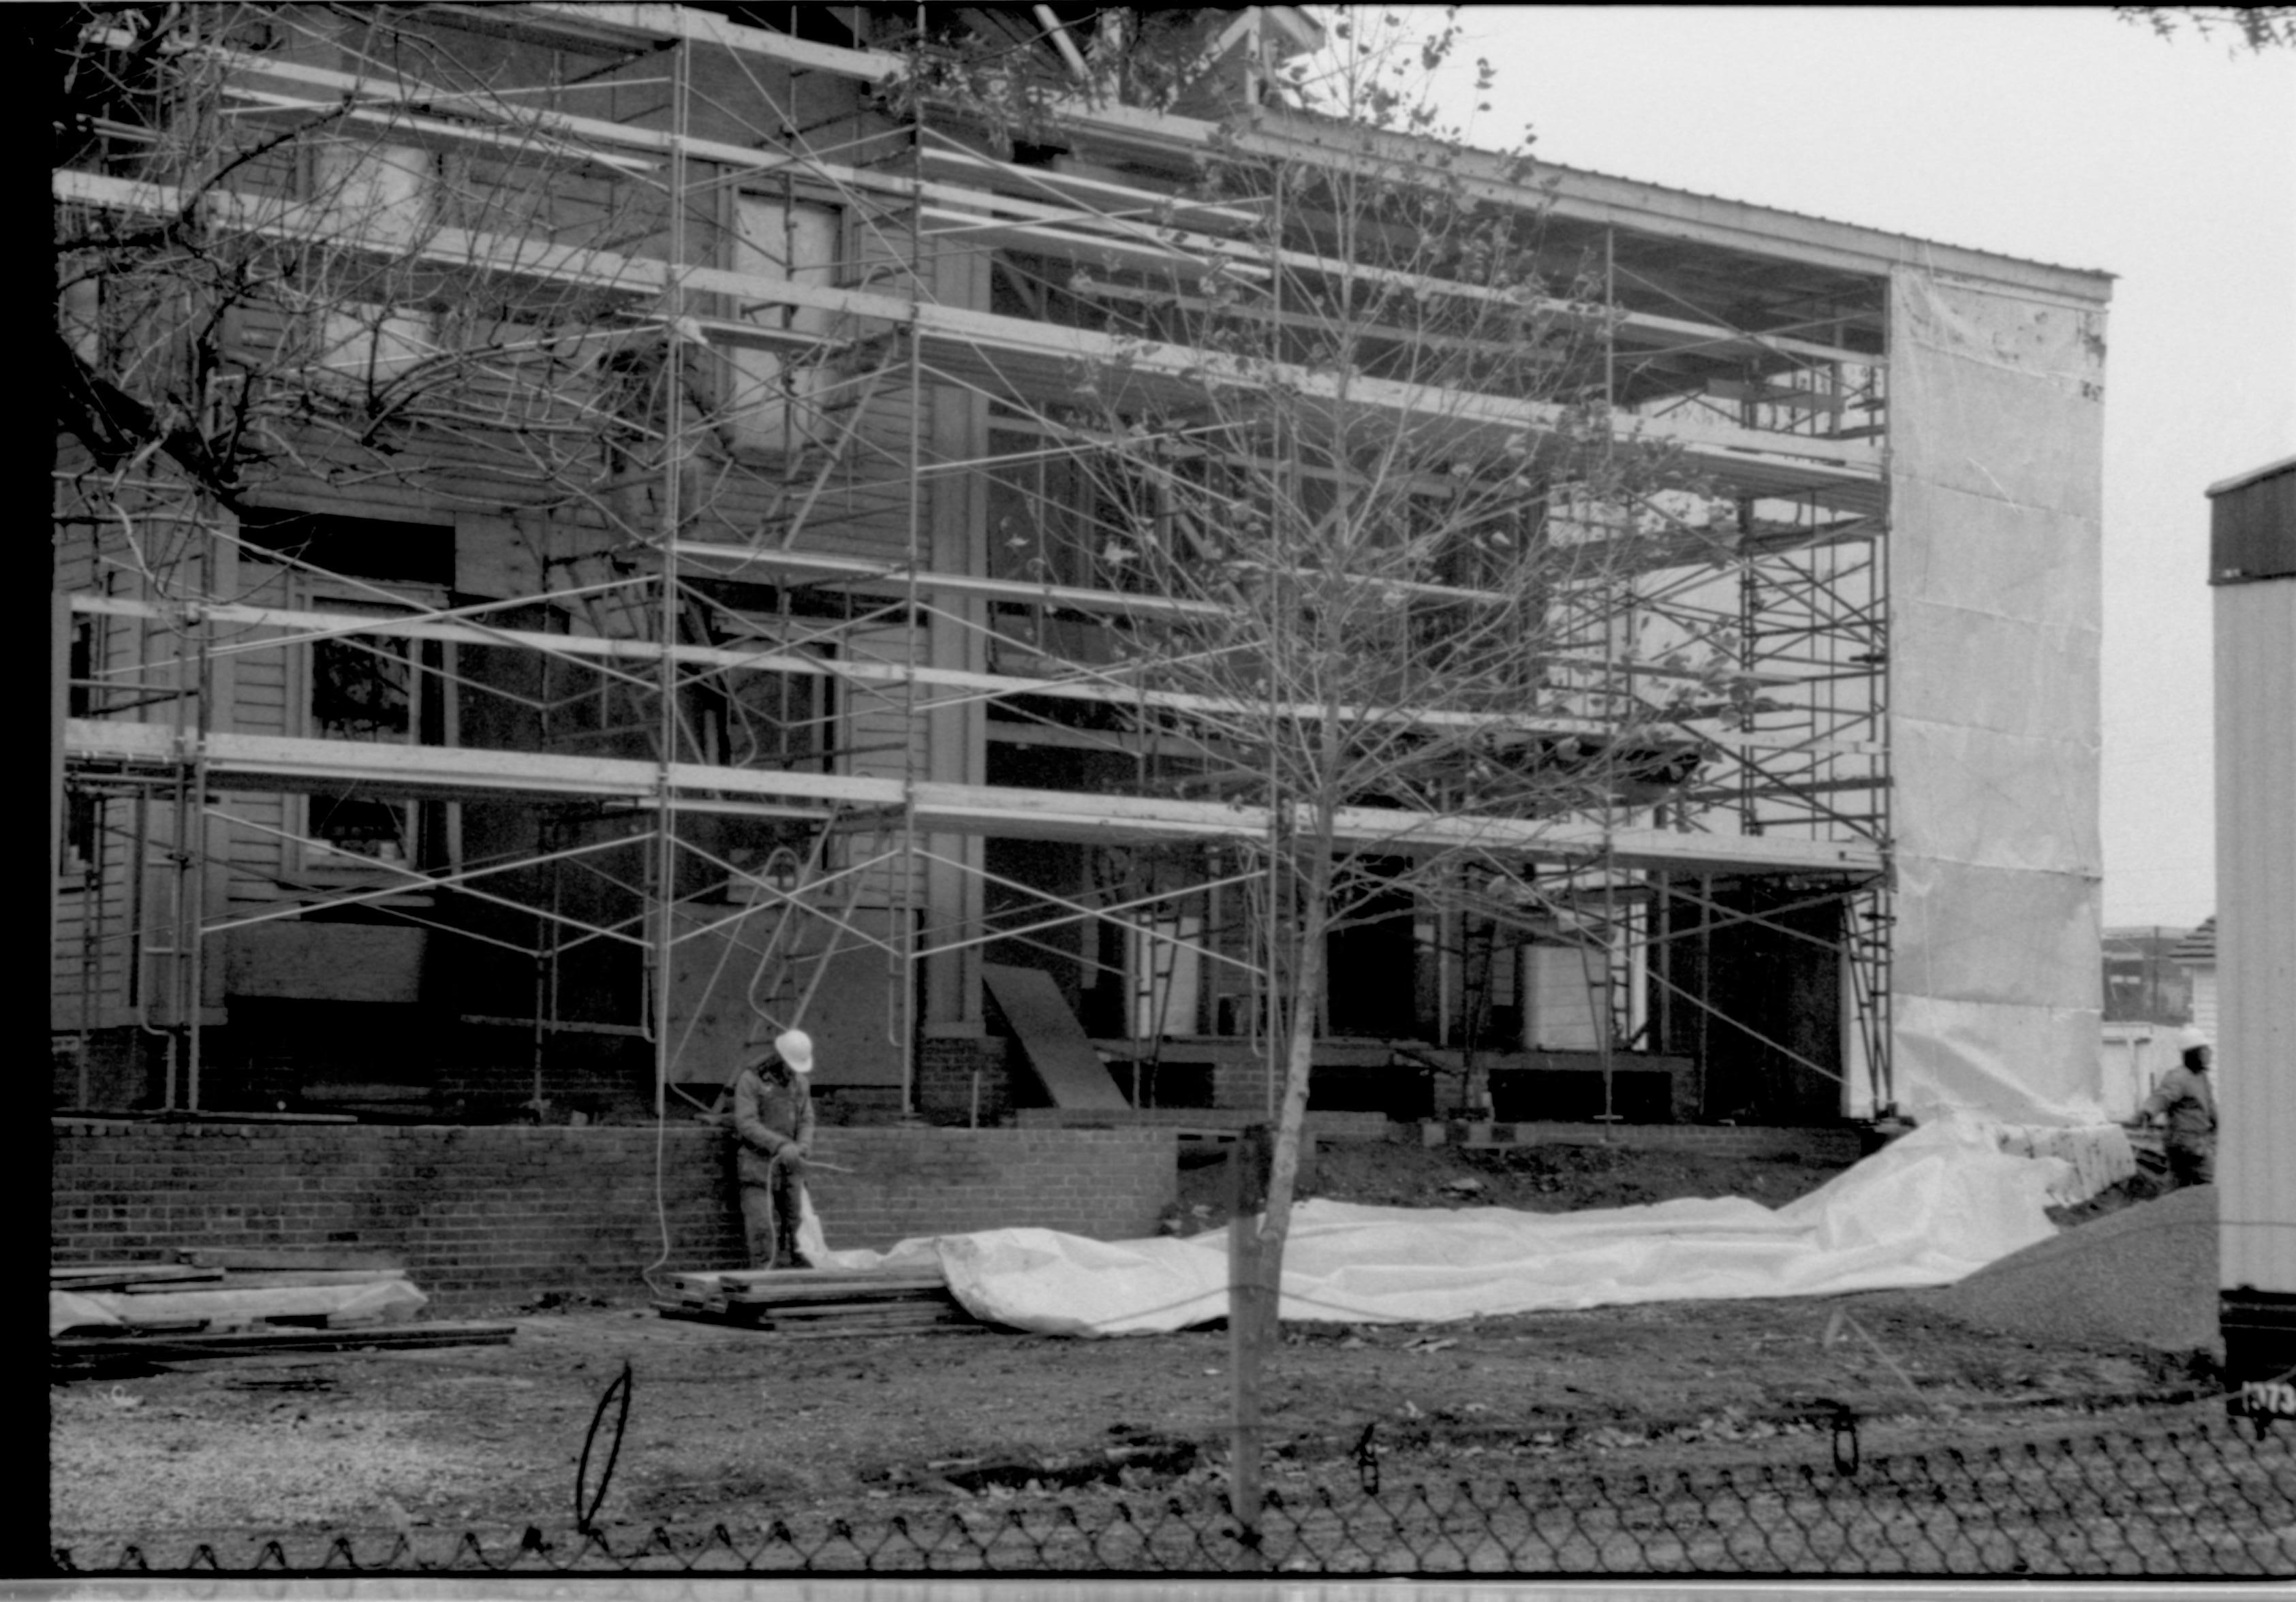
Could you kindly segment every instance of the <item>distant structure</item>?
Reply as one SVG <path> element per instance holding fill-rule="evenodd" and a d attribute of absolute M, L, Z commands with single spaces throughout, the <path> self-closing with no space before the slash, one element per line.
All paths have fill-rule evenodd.
<path fill-rule="evenodd" d="M 2105 1023 L 2144 1023 L 2181 1025 L 2190 1020 L 2193 1004 L 2192 976 L 2178 957 L 2183 945 L 2199 932 L 2177 928 L 2139 926 L 2105 929 L 2103 944 L 2103 1006 Z"/>
<path fill-rule="evenodd" d="M 2288 1158 L 2296 1148 L 2296 456 L 2212 486 L 2210 584 L 2214 592 L 2218 915 L 2215 920 L 2216 1036 L 2223 1065 L 2218 1092 L 2223 1130 L 2219 1145 L 2220 1279 L 2228 1367 L 2235 1378 L 2276 1380 L 2296 1364 L 2296 1167 Z"/>
<path fill-rule="evenodd" d="M 2187 1018 L 2192 1024 L 2214 1038 L 2219 1023 L 2218 974 L 2218 949 L 2217 920 L 2213 915 L 2177 943 L 2169 953 L 2174 963 L 2185 972 L 2188 993 Z"/>

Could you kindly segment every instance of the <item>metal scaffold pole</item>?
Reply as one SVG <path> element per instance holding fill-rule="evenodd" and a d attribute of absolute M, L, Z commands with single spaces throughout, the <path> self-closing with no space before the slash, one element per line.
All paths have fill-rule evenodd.
<path fill-rule="evenodd" d="M 925 411 L 928 404 L 919 320 L 928 298 L 922 197 L 925 174 L 922 97 L 914 97 L 910 122 L 909 164 L 913 187 L 907 210 L 907 248 L 913 323 L 906 331 L 908 400 L 906 526 L 906 578 L 904 586 L 902 709 L 902 804 L 895 894 L 889 898 L 893 912 L 888 1019 L 900 1062 L 899 1115 L 905 1121 L 917 1116 L 916 1050 L 919 1029 L 914 1009 L 919 985 L 917 880 L 922 866 L 916 847 L 918 758 L 922 733 L 917 723 L 919 655 L 929 650 L 927 637 L 934 625 L 927 617 L 921 581 L 925 566 L 926 437 Z M 919 41 L 924 37 L 926 12 L 921 4 L 914 13 Z"/>
<path fill-rule="evenodd" d="M 671 779 L 679 738 L 677 641 L 680 604 L 677 550 L 684 517 L 685 354 L 682 321 L 687 307 L 683 277 L 689 256 L 686 156 L 691 90 L 691 43 L 681 41 L 670 53 L 673 134 L 669 164 L 669 266 L 663 324 L 665 346 L 661 380 L 664 414 L 659 556 L 660 567 L 657 756 L 659 776 L 653 810 L 652 888 L 655 899 L 653 935 L 649 951 L 654 1115 L 658 1122 L 666 1118 L 675 1042 L 673 990 L 675 970 L 677 794 Z"/>

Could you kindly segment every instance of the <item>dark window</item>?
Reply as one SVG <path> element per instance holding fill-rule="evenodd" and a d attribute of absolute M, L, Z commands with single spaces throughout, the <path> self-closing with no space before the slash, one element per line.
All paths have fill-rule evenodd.
<path fill-rule="evenodd" d="M 408 642 L 365 638 L 317 641 L 311 648 L 311 732 L 319 738 L 390 743 L 406 743 L 414 730 L 415 672 L 407 656 Z M 352 791 L 314 794 L 310 800 L 310 833 L 338 853 L 384 862 L 414 862 L 416 858 L 413 808 L 406 803 L 377 799 Z"/>
<path fill-rule="evenodd" d="M 282 511 L 258 511 L 242 518 L 242 535 L 249 544 L 330 573 L 372 580 L 450 586 L 454 581 L 455 544 L 452 527 L 386 519 Z"/>

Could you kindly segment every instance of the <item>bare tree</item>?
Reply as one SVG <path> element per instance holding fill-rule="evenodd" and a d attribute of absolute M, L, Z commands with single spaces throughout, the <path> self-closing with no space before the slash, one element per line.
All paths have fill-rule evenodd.
<path fill-rule="evenodd" d="M 457 439 L 539 486 L 598 477 L 602 409 L 612 399 L 599 357 L 650 286 L 613 282 L 614 249 L 661 231 L 666 204 L 658 192 L 600 178 L 592 159 L 554 131 L 549 110 L 501 94 L 486 62 L 429 47 L 421 31 L 319 8 L 240 5 L 91 8 L 59 66 L 72 118 L 57 158 L 70 177 L 59 190 L 59 421 L 101 470 L 140 469 L 161 455 L 201 491 L 226 505 L 291 471 L 337 485 L 392 476 L 415 462 L 408 444 Z M 468 241 L 530 233 L 540 223 L 558 248 L 547 260 L 488 260 Z M 536 445 L 554 438 L 573 443 L 554 454 Z"/>
<path fill-rule="evenodd" d="M 1111 677 L 1139 692 L 1135 734 L 1152 784 L 1167 794 L 1256 809 L 1268 1037 L 1282 1091 L 1258 1255 L 1262 1294 L 1274 1297 L 1295 1193 L 1315 1043 L 1326 1011 L 1330 936 L 1408 896 L 1414 904 L 1527 928 L 1556 911 L 1529 859 L 1558 847 L 1554 827 L 1660 795 L 1687 771 L 1678 718 L 1729 693 L 1730 665 L 1718 641 L 1631 632 L 1621 602 L 1652 550 L 1705 537 L 1702 490 L 1671 452 L 1614 433 L 1602 266 L 1554 243 L 1538 208 L 1485 202 L 1472 173 L 1520 182 L 1525 164 L 1475 155 L 1438 113 L 1428 86 L 1458 46 L 1456 27 L 1348 12 L 1327 54 L 1283 80 L 1306 115 L 1241 108 L 1201 151 L 1196 185 L 1164 217 L 1154 257 L 1086 266 L 1012 258 L 1013 290 L 1032 315 L 1115 337 L 1117 356 L 1078 373 L 1072 405 L 1043 410 L 1039 423 L 1090 478 L 1095 515 L 1083 527 L 1022 516 L 991 532 L 1014 572 L 1142 597 L 1062 669 Z M 1068 93 L 1111 92 L 1105 69 Z"/>
<path fill-rule="evenodd" d="M 2296 8 L 2285 5 L 2250 7 L 2120 5 L 2113 10 L 2124 20 L 2151 28 L 2160 37 L 2174 39 L 2185 28 L 2204 38 L 2218 33 L 2234 35 L 2248 50 L 2260 53 L 2275 47 L 2296 47 Z"/>

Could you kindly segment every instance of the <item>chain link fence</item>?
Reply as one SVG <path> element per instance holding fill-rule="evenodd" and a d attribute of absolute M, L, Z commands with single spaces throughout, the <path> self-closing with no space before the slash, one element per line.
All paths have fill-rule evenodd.
<path fill-rule="evenodd" d="M 443 1533 L 373 1532 L 226 1540 L 58 1541 L 58 1567 L 79 1573 L 251 1573 L 652 1572 L 758 1573 L 1464 1573 L 2156 1577 L 2296 1575 L 2296 1426 L 2226 1418 L 2145 1433 L 2116 1430 L 2043 1442 L 1859 1459 L 1837 1434 L 1830 1460 L 1621 1475 L 1510 1475 L 1479 1459 L 1480 1478 L 1382 1485 L 1375 1463 L 1358 1460 L 1352 1475 L 1267 1493 L 1256 1534 L 1243 1530 L 1216 1488 L 1152 1498 L 1111 1492 L 861 1517 L 757 1516 L 755 1522 L 676 1528 Z"/>

